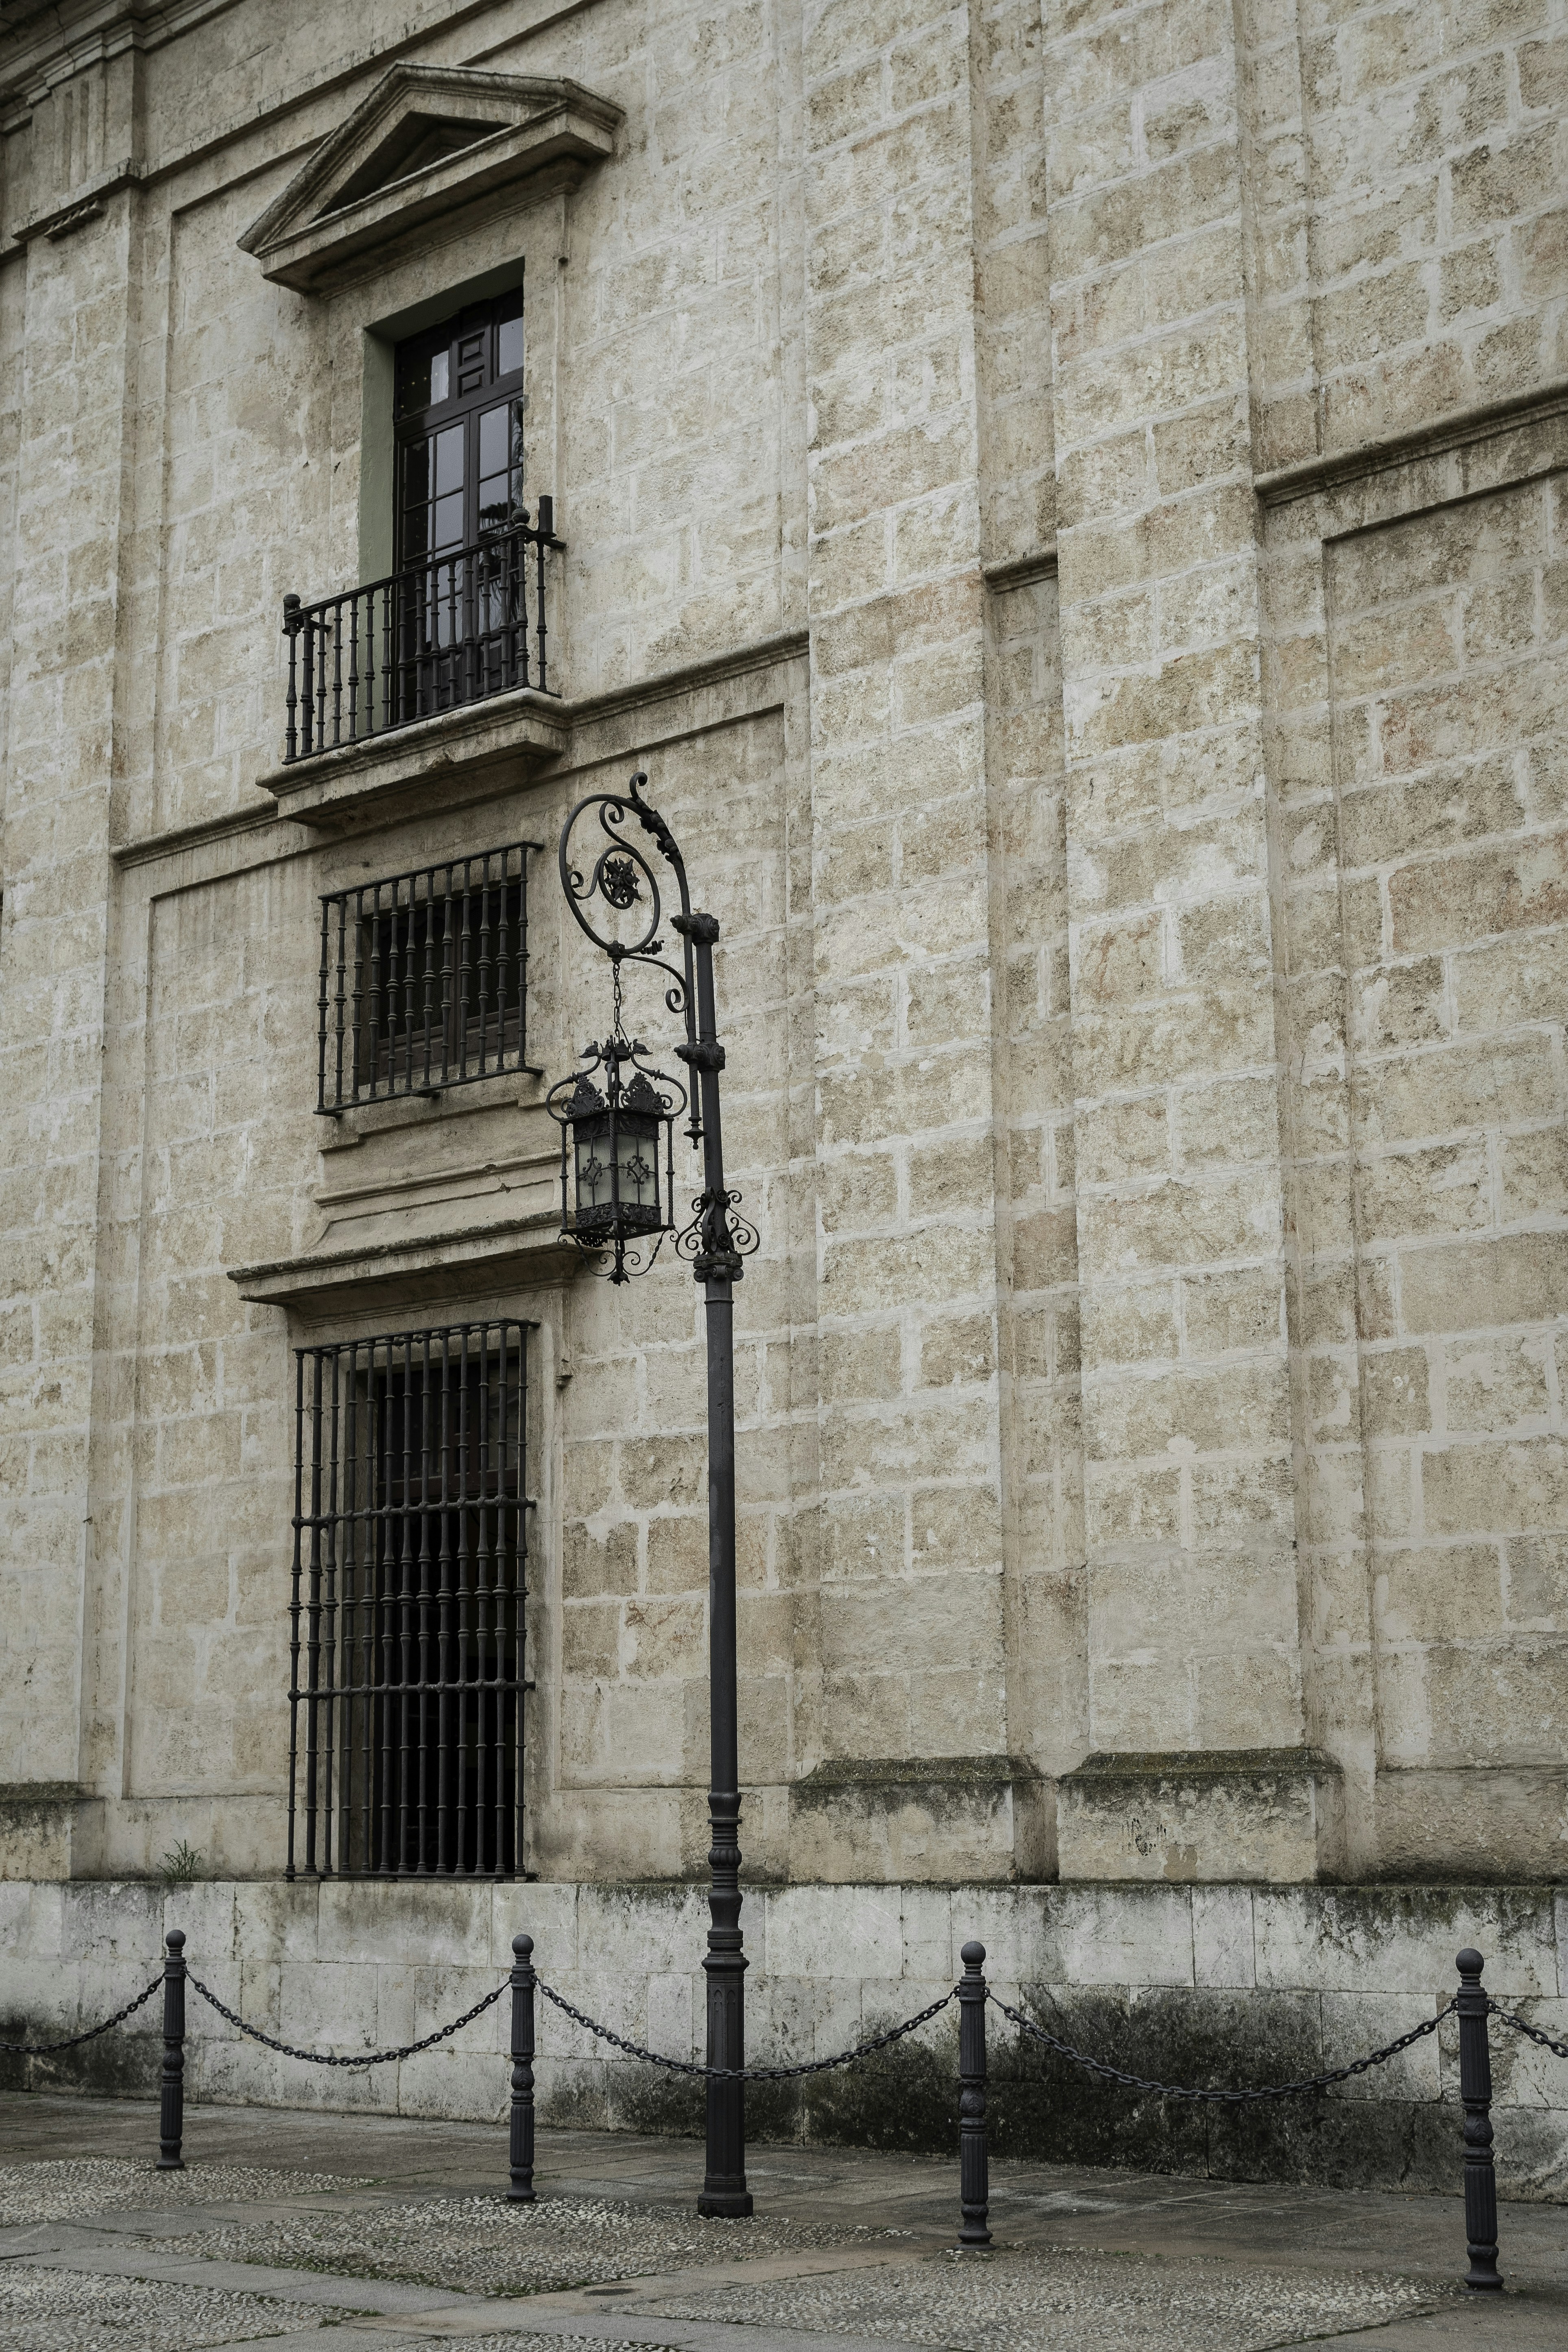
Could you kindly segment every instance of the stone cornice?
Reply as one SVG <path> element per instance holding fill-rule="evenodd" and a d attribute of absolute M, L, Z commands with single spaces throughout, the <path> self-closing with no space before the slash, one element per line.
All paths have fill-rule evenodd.
<path fill-rule="evenodd" d="M 59 0 L 59 5 L 39 7 L 12 34 L 0 26 L 0 129 L 10 131 L 25 121 L 31 108 L 46 100 L 54 87 L 92 65 L 133 50 L 151 51 L 167 44 L 198 25 L 236 6 L 239 0 Z"/>
<path fill-rule="evenodd" d="M 1323 454 L 1254 477 L 1254 491 L 1266 507 L 1280 506 L 1350 484 L 1409 463 L 1436 457 L 1568 413 L 1568 378 L 1560 378 L 1505 399 L 1449 411 L 1421 425 L 1342 450 Z"/>
<path fill-rule="evenodd" d="M 614 745 L 579 743 L 585 730 L 609 733 L 616 725 L 687 696 L 704 693 L 807 656 L 807 632 L 784 632 L 712 655 L 632 684 L 557 705 L 547 713 L 565 738 L 561 758 L 551 764 L 573 765 L 582 751 L 590 757 L 616 756 Z M 432 746 L 459 744 L 497 714 L 502 697 L 467 707 L 342 751 L 325 753 L 309 764 L 329 770 L 333 762 L 362 764 L 371 752 L 385 762 L 407 764 L 428 754 Z M 289 813 L 275 805 L 261 810 L 245 809 L 132 840 L 111 849 L 113 862 L 122 871 L 176 857 L 222 841 L 272 829 Z M 308 763 L 302 761 L 258 779 L 258 789 L 276 795 L 280 781 L 291 778 Z M 754 703 L 742 715 L 756 715 Z M 531 708 L 541 698 L 527 696 Z M 522 706 L 522 692 L 511 699 Z"/>
<path fill-rule="evenodd" d="M 982 564 L 982 576 L 987 587 L 995 593 L 1002 593 L 1056 578 L 1058 572 L 1058 551 L 1054 545 L 1033 551 L 1022 556 Z"/>
<path fill-rule="evenodd" d="M 439 1236 L 301 1253 L 294 1257 L 230 1267 L 227 1277 L 249 1302 L 286 1307 L 307 1318 L 331 1318 L 384 1304 L 399 1307 L 417 1299 L 453 1297 L 504 1288 L 551 1286 L 574 1279 L 583 1265 L 582 1252 L 561 1235 L 559 1213 L 552 1211 L 453 1229 Z"/>

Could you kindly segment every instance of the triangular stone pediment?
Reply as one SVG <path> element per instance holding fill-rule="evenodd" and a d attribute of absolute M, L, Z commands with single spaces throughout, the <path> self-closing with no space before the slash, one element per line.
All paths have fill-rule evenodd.
<path fill-rule="evenodd" d="M 395 67 L 315 152 L 279 195 L 239 239 L 241 248 L 258 257 L 266 277 L 305 291 L 320 289 L 358 271 L 376 250 L 400 242 L 425 223 L 519 181 L 533 179 L 553 189 L 612 153 L 622 109 L 572 80 L 403 64 Z"/>

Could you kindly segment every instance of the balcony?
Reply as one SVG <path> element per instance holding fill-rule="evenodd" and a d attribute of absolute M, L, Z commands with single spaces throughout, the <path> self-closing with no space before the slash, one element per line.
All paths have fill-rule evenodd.
<path fill-rule="evenodd" d="M 284 765 L 338 750 L 520 688 L 559 696 L 549 678 L 547 593 L 549 556 L 563 545 L 553 533 L 552 499 L 540 499 L 536 524 L 521 523 L 487 533 L 473 545 L 444 550 L 420 565 L 304 606 L 296 595 L 285 596 L 283 627 L 289 641 Z"/>
<path fill-rule="evenodd" d="M 353 829 L 374 809 L 383 817 L 484 797 L 501 777 L 517 782 L 562 757 L 569 732 L 552 655 L 549 612 L 563 544 L 554 534 L 552 499 L 541 497 L 536 512 L 469 545 L 446 548 L 418 566 L 305 605 L 294 595 L 283 599 L 289 661 L 284 753 L 280 766 L 256 781 L 282 815 L 319 832 Z"/>

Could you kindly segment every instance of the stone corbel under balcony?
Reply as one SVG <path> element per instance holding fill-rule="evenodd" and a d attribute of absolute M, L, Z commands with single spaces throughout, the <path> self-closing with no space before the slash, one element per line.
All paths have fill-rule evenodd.
<path fill-rule="evenodd" d="M 282 765 L 258 780 L 258 788 L 275 798 L 279 814 L 323 833 L 347 833 L 366 823 L 427 810 L 436 796 L 447 808 L 525 782 L 564 754 L 569 730 L 562 702 L 553 696 L 521 688 Z"/>

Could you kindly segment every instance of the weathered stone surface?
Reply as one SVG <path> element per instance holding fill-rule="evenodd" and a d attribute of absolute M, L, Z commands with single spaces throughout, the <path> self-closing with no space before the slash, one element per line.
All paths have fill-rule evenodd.
<path fill-rule="evenodd" d="M 548 852 L 574 798 L 644 766 L 721 931 L 729 1171 L 763 1236 L 736 1299 L 742 1751 L 748 1866 L 780 1888 L 965 1885 L 975 1906 L 1057 1875 L 1112 1888 L 1113 1930 L 1077 1913 L 1087 1985 L 1146 1980 L 1133 1878 L 1204 1922 L 1172 1987 L 1245 1993 L 1244 1884 L 1340 1879 L 1521 1890 L 1568 1872 L 1568 848 L 1563 171 L 1568 83 L 1535 10 L 1441 12 L 973 0 L 965 9 L 595 4 L 556 17 L 513 0 L 471 23 L 413 0 L 387 36 L 334 0 L 284 35 L 257 0 L 158 19 L 92 0 L 69 36 L 35 11 L 0 35 L 0 621 L 6 635 L 0 991 L 0 1873 L 16 1889 L 155 1876 L 183 1843 L 206 1878 L 268 1890 L 257 1999 L 280 2000 L 300 1895 L 287 1891 L 295 1347 L 491 1312 L 530 1322 L 527 1866 L 555 1885 L 700 1879 L 709 1838 L 704 1350 L 699 1298 L 671 1259 L 624 1292 L 574 1278 L 552 1240 L 555 1148 L 533 1074 L 323 1121 L 315 1102 L 320 896 L 504 842 L 531 841 L 529 1051 L 553 1077 L 604 1015 L 607 982 L 561 905 Z M 385 567 L 392 475 L 389 340 L 521 273 L 527 332 L 526 495 L 553 497 L 560 531 L 546 698 L 440 715 L 280 786 L 285 590 L 313 597 Z M 597 93 L 598 144 L 439 217 L 404 183 L 352 268 L 312 294 L 268 279 L 239 239 L 386 77 L 430 68 Z M 385 1895 L 434 1970 L 465 1968 L 499 1915 Z M 341 1947 L 313 1964 L 353 1969 L 384 1899 L 342 1890 Z M 646 973 L 631 1012 L 651 1036 L 670 1025 Z M 582 2099 L 624 2112 L 576 2051 Z M 271 2079 L 236 2048 L 226 2084 Z"/>

